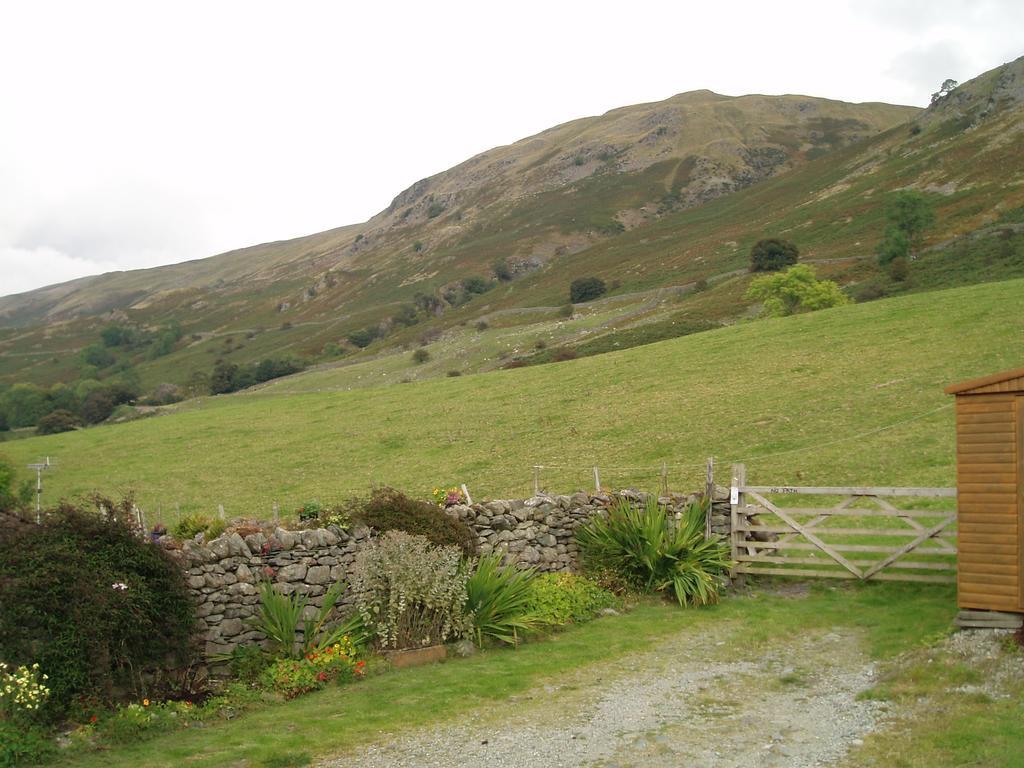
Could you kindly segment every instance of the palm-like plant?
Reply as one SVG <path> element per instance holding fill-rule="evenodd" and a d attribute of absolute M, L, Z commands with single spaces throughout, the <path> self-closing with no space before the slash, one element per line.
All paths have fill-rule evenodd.
<path fill-rule="evenodd" d="M 518 644 L 519 632 L 533 628 L 537 622 L 529 615 L 530 585 L 536 575 L 535 568 L 521 570 L 502 564 L 502 556 L 499 552 L 479 557 L 466 585 L 467 595 L 466 610 L 471 614 L 473 631 L 477 645 L 482 647 L 484 638 L 488 637 L 514 645 Z"/>
<path fill-rule="evenodd" d="M 276 589 L 273 583 L 266 581 L 260 585 L 260 611 L 251 621 L 252 625 L 266 636 L 271 645 L 270 652 L 275 656 L 300 659 L 312 652 L 322 650 L 338 642 L 353 630 L 352 622 L 346 622 L 330 630 L 326 626 L 338 601 L 347 586 L 344 582 L 338 582 L 331 586 L 324 595 L 323 604 L 312 619 L 302 619 L 308 601 L 305 596 L 296 594 L 284 595 Z M 301 640 L 298 636 L 300 625 L 302 629 Z"/>
<path fill-rule="evenodd" d="M 651 496 L 644 507 L 637 507 L 622 499 L 606 516 L 595 518 L 576 532 L 585 567 L 608 568 L 647 592 L 670 592 L 681 606 L 703 605 L 718 602 L 718 580 L 730 567 L 729 552 L 721 537 L 704 538 L 705 511 L 700 503 L 694 503 L 674 519 L 670 518 L 655 497 Z"/>

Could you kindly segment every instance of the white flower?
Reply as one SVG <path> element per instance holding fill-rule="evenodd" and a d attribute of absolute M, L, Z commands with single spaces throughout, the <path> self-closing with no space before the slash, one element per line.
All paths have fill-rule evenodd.
<path fill-rule="evenodd" d="M 117 582 L 111 585 L 112 589 L 120 591 L 126 591 L 128 588 L 128 584 L 121 582 Z"/>

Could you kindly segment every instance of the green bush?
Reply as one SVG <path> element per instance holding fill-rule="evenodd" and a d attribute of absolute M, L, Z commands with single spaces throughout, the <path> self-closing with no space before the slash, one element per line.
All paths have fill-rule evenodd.
<path fill-rule="evenodd" d="M 411 498 L 397 490 L 387 487 L 374 490 L 368 498 L 352 500 L 345 506 L 353 522 L 361 523 L 381 533 L 396 530 L 423 536 L 434 545 L 456 545 L 468 557 L 476 556 L 477 549 L 477 536 L 465 523 L 445 514 L 436 504 Z"/>
<path fill-rule="evenodd" d="M 466 292 L 472 294 L 481 294 L 485 293 L 494 287 L 494 283 L 479 276 L 472 276 L 461 280 L 461 286 Z"/>
<path fill-rule="evenodd" d="M 368 347 L 379 335 L 379 330 L 375 327 L 371 326 L 364 329 L 356 330 L 349 333 L 347 337 L 348 342 L 357 347 L 362 348 Z"/>
<path fill-rule="evenodd" d="M 607 287 L 604 281 L 597 277 L 586 277 L 577 279 L 571 282 L 569 296 L 570 302 L 575 303 L 586 302 L 598 298 L 606 292 Z"/>
<path fill-rule="evenodd" d="M 37 662 L 49 677 L 50 694 L 46 714 L 58 717 L 77 695 L 87 694 L 110 700 L 139 687 L 143 671 L 165 666 L 169 661 L 188 662 L 194 614 L 192 602 L 179 566 L 166 551 L 140 536 L 133 522 L 131 498 L 116 503 L 97 497 L 93 503 L 106 509 L 105 517 L 83 506 L 63 505 L 47 512 L 41 525 L 32 525 L 5 532 L 0 545 L 0 657 L 15 665 Z"/>
<path fill-rule="evenodd" d="M 771 316 L 784 316 L 849 304 L 850 300 L 833 280 L 816 280 L 814 269 L 805 264 L 798 264 L 789 268 L 784 272 L 760 276 L 752 280 L 745 295 L 747 299 L 758 299 L 763 300 L 765 311 Z"/>
<path fill-rule="evenodd" d="M 430 360 L 431 356 L 428 350 L 424 348 L 418 348 L 413 352 L 412 357 L 414 364 L 422 364 Z"/>
<path fill-rule="evenodd" d="M 306 502 L 296 510 L 298 521 L 314 520 L 318 519 L 325 509 L 319 501 L 312 500 Z"/>
<path fill-rule="evenodd" d="M 616 596 L 585 576 L 569 573 L 547 573 L 541 575 L 531 583 L 528 604 L 529 613 L 540 624 L 555 626 L 571 623 L 578 623 L 590 620 L 603 609 L 610 607 L 616 603 Z"/>
<path fill-rule="evenodd" d="M 69 411 L 62 409 L 58 409 L 48 414 L 39 420 L 36 430 L 36 435 L 41 435 L 56 434 L 74 430 L 82 425 L 81 419 Z"/>
<path fill-rule="evenodd" d="M 621 575 L 627 582 L 646 592 L 661 592 L 672 595 L 681 606 L 707 604 L 717 602 L 720 578 L 729 570 L 729 550 L 720 537 L 704 538 L 705 514 L 700 504 L 693 504 L 677 519 L 671 520 L 653 495 L 644 507 L 637 507 L 624 500 L 615 505 L 606 516 L 594 518 L 576 532 L 585 568 L 606 569 Z"/>
<path fill-rule="evenodd" d="M 0 512 L 11 512 L 21 510 L 27 507 L 32 497 L 33 487 L 30 480 L 25 480 L 18 484 L 14 467 L 5 457 L 0 456 Z"/>
<path fill-rule="evenodd" d="M 532 594 L 532 584 L 537 577 L 534 569 L 521 570 L 502 564 L 502 556 L 499 552 L 479 557 L 466 584 L 467 601 L 466 608 L 471 617 L 472 629 L 477 645 L 483 648 L 484 638 L 490 638 L 513 645 L 518 644 L 519 632 L 527 630 L 537 625 L 530 612 L 530 601 Z"/>
<path fill-rule="evenodd" d="M 12 768 L 46 762 L 56 754 L 56 745 L 47 732 L 39 728 L 0 720 L 0 768 Z"/>
<path fill-rule="evenodd" d="M 775 271 L 797 263 L 799 255 L 798 247 L 791 242 L 776 238 L 761 239 L 750 249 L 750 272 L 767 271 Z"/>
<path fill-rule="evenodd" d="M 174 527 L 172 532 L 175 537 L 182 541 L 192 539 L 199 533 L 203 533 L 205 540 L 209 541 L 221 535 L 226 528 L 226 523 L 220 519 L 215 520 L 205 516 L 196 514 L 182 517 Z"/>
<path fill-rule="evenodd" d="M 468 570 L 463 566 L 460 550 L 453 546 L 434 546 L 424 537 L 393 530 L 372 541 L 356 555 L 352 584 L 359 612 L 365 625 L 380 647 L 400 649 L 424 647 L 463 637 L 471 627 L 465 610 Z"/>

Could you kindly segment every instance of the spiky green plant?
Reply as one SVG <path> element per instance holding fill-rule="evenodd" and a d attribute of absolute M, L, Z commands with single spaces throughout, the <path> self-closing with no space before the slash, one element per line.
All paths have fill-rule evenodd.
<path fill-rule="evenodd" d="M 730 567 L 728 548 L 720 537 L 704 538 L 705 510 L 701 504 L 694 503 L 676 517 L 671 519 L 653 494 L 642 508 L 622 499 L 604 516 L 596 517 L 577 531 L 577 538 L 585 567 L 610 569 L 646 592 L 669 592 L 681 606 L 704 605 L 717 602 L 719 579 Z"/>
<path fill-rule="evenodd" d="M 280 657 L 299 659 L 312 652 L 321 650 L 338 642 L 350 629 L 348 621 L 332 629 L 326 627 L 335 607 L 346 587 L 346 583 L 336 582 L 325 593 L 322 605 L 313 619 L 302 619 L 308 601 L 306 596 L 295 593 L 286 595 L 277 590 L 272 582 L 266 581 L 260 585 L 260 611 L 251 621 L 252 626 L 264 634 L 270 643 L 270 653 Z M 302 629 L 301 640 L 298 635 L 300 625 Z"/>
<path fill-rule="evenodd" d="M 531 583 L 537 575 L 534 568 L 522 570 L 502 564 L 502 553 L 494 553 L 479 557 L 466 585 L 467 597 L 466 607 L 472 618 L 472 629 L 477 645 L 483 647 L 484 638 L 491 638 L 514 645 L 518 644 L 519 633 L 533 628 L 537 623 L 528 611 L 532 595 Z"/>

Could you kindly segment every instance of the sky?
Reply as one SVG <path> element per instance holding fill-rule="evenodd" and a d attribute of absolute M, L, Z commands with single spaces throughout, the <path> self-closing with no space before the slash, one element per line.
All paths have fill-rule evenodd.
<path fill-rule="evenodd" d="M 963 81 L 1023 54 L 1024 4 L 1021 0 L 854 0 L 850 2 L 570 2 L 401 2 L 390 3 L 215 1 L 0 1 L 0 296 L 88 275 L 177 262 L 362 221 L 384 208 L 404 187 L 492 147 L 505 144 L 572 119 L 704 87 L 726 95 L 795 93 L 853 101 L 877 101 L 924 106 L 945 78 Z"/>

